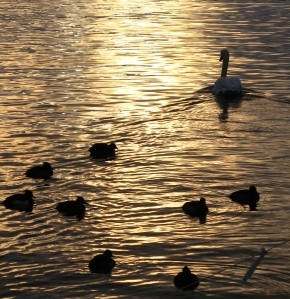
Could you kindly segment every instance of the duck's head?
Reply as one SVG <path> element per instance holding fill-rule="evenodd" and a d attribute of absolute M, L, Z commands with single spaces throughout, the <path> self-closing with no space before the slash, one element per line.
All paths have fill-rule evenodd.
<path fill-rule="evenodd" d="M 200 198 L 200 203 L 204 205 L 205 206 L 206 206 L 206 202 L 205 198 Z"/>
<path fill-rule="evenodd" d="M 50 163 L 48 162 L 43 162 L 43 168 L 46 169 L 52 170 L 53 169 Z"/>
<path fill-rule="evenodd" d="M 76 200 L 77 203 L 80 204 L 88 204 L 84 199 L 83 197 L 79 196 L 78 196 Z"/>
<path fill-rule="evenodd" d="M 32 192 L 31 190 L 25 190 L 24 195 L 28 198 L 35 198 L 35 197 Z"/>
<path fill-rule="evenodd" d="M 259 194 L 257 191 L 255 186 L 250 186 L 249 189 L 250 192 L 257 193 Z"/>
<path fill-rule="evenodd" d="M 117 149 L 117 147 L 115 143 L 113 142 L 111 142 L 109 146 L 113 149 Z"/>
<path fill-rule="evenodd" d="M 183 273 L 186 274 L 191 274 L 191 273 L 190 269 L 186 266 L 184 266 L 182 270 Z"/>
<path fill-rule="evenodd" d="M 104 251 L 103 255 L 108 258 L 114 257 L 114 256 L 111 251 L 112 250 L 108 250 L 108 249 Z"/>

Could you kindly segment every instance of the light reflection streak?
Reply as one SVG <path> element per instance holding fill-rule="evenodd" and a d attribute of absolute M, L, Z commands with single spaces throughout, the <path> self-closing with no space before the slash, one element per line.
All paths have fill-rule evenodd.
<path fill-rule="evenodd" d="M 217 53 L 221 47 L 231 45 L 236 56 L 233 73 L 242 73 L 247 85 L 288 93 L 287 39 L 284 39 L 287 26 L 280 26 L 282 12 L 276 12 L 275 18 L 259 27 L 260 15 L 254 16 L 259 4 L 251 3 L 253 16 L 249 22 L 243 20 L 247 4 L 233 3 L 240 14 L 223 2 L 167 1 L 152 1 L 145 4 L 125 1 L 105 2 L 96 1 L 86 2 L 67 1 L 65 5 L 29 1 L 18 4 L 26 8 L 25 17 L 10 3 L 10 10 L 1 10 L 2 29 L 1 92 L 1 178 L 3 194 L 30 186 L 37 190 L 37 206 L 33 215 L 2 210 L 2 250 L 2 274 L 5 286 L 29 296 L 42 290 L 42 279 L 46 280 L 47 294 L 63 293 L 73 297 L 78 292 L 84 298 L 93 294 L 120 299 L 120 289 L 135 296 L 149 289 L 153 293 L 172 287 L 170 279 L 183 262 L 195 265 L 199 273 L 204 276 L 217 271 L 236 257 L 254 249 L 258 242 L 270 242 L 274 234 L 268 235 L 268 227 L 280 227 L 273 237 L 289 234 L 285 204 L 288 185 L 288 143 L 281 129 L 287 127 L 288 116 L 279 106 L 261 99 L 230 108 L 226 127 L 218 121 L 219 108 L 207 92 L 190 103 L 180 100 L 191 96 L 197 90 L 213 83 L 221 71 Z M 245 269 L 235 269 L 229 284 L 228 273 L 203 284 L 202 292 L 210 296 L 232 296 L 236 292 L 265 297 L 264 285 L 270 285 L 267 290 L 279 295 L 283 291 L 270 288 L 289 287 L 286 247 L 282 258 L 271 261 L 272 273 L 265 268 L 255 278 L 257 283 L 251 287 L 241 285 L 239 276 Z M 252 179 L 258 180 L 264 193 L 263 204 L 258 214 L 250 214 L 239 206 L 231 205 L 223 195 L 238 184 L 245 184 Z M 108 246 L 116 249 L 119 264 L 112 279 L 88 275 L 86 267 L 89 255 Z M 78 223 L 57 216 L 53 207 L 63 197 L 71 197 L 80 192 L 87 194 L 91 205 L 83 222 Z M 22 173 L 26 166 L 42 159 L 51 159 L 57 164 L 57 175 L 49 186 L 25 179 Z M 204 226 L 182 214 L 180 207 L 184 201 L 194 199 L 202 192 L 208 194 L 211 212 Z M 99 163 L 88 158 L 87 147 L 95 141 L 108 141 L 119 140 L 120 154 L 116 160 Z M 25 18 L 20 22 L 5 23 L 11 17 Z M 265 217 L 273 213 L 273 200 L 279 217 Z M 273 185 L 282 191 L 273 198 Z M 277 38 L 281 40 L 274 48 L 269 47 Z M 161 277 L 159 282 L 151 281 L 157 273 Z M 182 192 L 170 191 L 178 184 Z M 42 12 L 38 23 L 39 7 Z M 274 139 L 276 147 L 270 146 Z M 68 290 L 67 284 L 75 286 Z M 31 280 L 36 287 L 30 287 Z M 276 29 L 267 31 L 272 26 Z"/>

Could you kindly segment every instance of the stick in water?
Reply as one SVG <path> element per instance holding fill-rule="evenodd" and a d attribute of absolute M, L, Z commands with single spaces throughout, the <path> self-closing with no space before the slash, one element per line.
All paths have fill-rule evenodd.
<path fill-rule="evenodd" d="M 262 247 L 259 258 L 255 260 L 249 269 L 246 273 L 243 278 L 244 283 L 245 282 L 249 279 L 250 279 L 257 267 L 263 259 L 264 257 L 267 253 L 267 251 L 263 248 Z"/>

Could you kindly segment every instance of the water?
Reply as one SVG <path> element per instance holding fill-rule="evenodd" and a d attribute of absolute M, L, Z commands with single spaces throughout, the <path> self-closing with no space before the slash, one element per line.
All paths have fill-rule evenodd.
<path fill-rule="evenodd" d="M 31 1 L 3 1 L 0 12 L 0 101 L 1 105 L 0 142 L 0 186 L 3 198 L 30 188 L 37 198 L 33 213 L 19 213 L 1 208 L 1 243 L 0 248 L 1 298 L 45 298 L 206 298 L 290 298 L 289 243 L 281 243 L 290 239 L 289 226 L 289 102 L 290 4 L 284 1 L 251 2 L 235 3 L 228 1 L 136 1 Z M 239 76 L 247 92 L 242 101 L 228 102 L 217 100 L 211 95 L 211 89 L 221 70 L 220 50 L 225 47 L 231 52 L 229 75 Z M 54 208 L 60 200 L 75 199 L 78 194 L 90 202 L 83 221 L 58 216 Z M 236 190 L 246 188 L 253 183 L 262 196 L 257 212 L 252 212 L 230 201 L 226 196 Z M 90 258 L 108 248 L 113 251 L 117 264 L 111 276 L 90 274 L 87 266 Z M 185 264 L 200 278 L 201 284 L 194 293 L 178 291 L 173 286 L 172 280 Z M 89 158 L 88 149 L 93 143 L 115 141 L 119 149 L 117 159 L 100 162 Z M 183 214 L 181 207 L 185 201 L 198 200 L 202 195 L 206 198 L 210 211 L 205 224 Z M 23 174 L 29 166 L 38 164 L 49 161 L 55 169 L 54 178 L 46 182 L 25 178 Z M 244 284 L 242 278 L 263 247 L 270 250 L 250 280 Z"/>

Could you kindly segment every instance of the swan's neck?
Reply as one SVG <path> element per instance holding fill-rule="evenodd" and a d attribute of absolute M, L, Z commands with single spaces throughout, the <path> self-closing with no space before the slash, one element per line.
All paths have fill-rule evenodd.
<path fill-rule="evenodd" d="M 227 77 L 227 72 L 229 61 L 229 57 L 223 57 L 223 62 L 221 74 L 221 77 Z"/>

